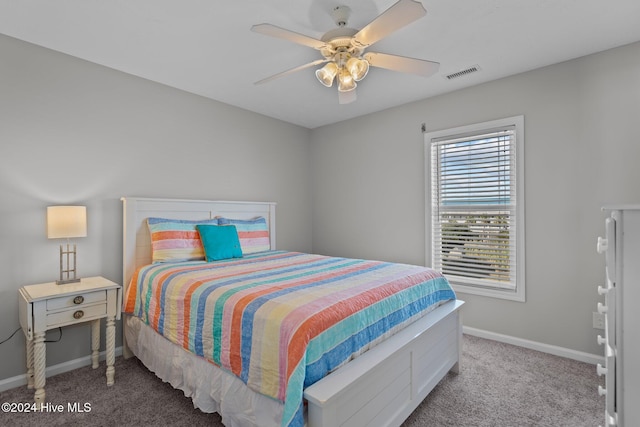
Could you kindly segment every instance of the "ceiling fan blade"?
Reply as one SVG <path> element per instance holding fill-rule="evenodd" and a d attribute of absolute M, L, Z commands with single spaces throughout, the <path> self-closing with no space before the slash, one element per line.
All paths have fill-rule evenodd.
<path fill-rule="evenodd" d="M 410 73 L 420 75 L 426 77 L 433 75 L 438 71 L 440 63 L 436 62 L 388 54 L 372 52 L 369 52 L 364 55 L 364 59 L 372 66 L 406 73 Z"/>
<path fill-rule="evenodd" d="M 255 85 L 266 83 L 276 79 L 293 73 L 310 67 L 324 63 L 330 61 L 327 59 L 320 59 L 309 63 L 305 64 L 279 73 L 258 81 L 253 84 L 257 84 Z"/>
<path fill-rule="evenodd" d="M 326 43 L 308 36 L 278 27 L 267 23 L 264 23 L 251 26 L 251 31 L 261 34 L 282 39 L 313 48 L 319 50 L 328 46 Z"/>
<path fill-rule="evenodd" d="M 339 104 L 343 105 L 348 104 L 354 102 L 357 98 L 356 89 L 346 92 L 342 92 L 338 91 L 339 97 Z"/>
<path fill-rule="evenodd" d="M 422 4 L 418 1 L 412 0 L 400 0 L 384 12 L 354 35 L 352 43 L 357 47 L 364 48 L 373 44 L 395 31 L 405 26 L 426 15 L 426 11 Z"/>

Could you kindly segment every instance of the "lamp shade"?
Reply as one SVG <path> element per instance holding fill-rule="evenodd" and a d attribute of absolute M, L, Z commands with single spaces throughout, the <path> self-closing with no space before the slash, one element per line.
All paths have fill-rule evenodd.
<path fill-rule="evenodd" d="M 367 75 L 369 68 L 369 64 L 366 60 L 355 57 L 351 57 L 346 63 L 346 67 L 352 76 L 355 81 L 359 81 L 363 79 Z"/>
<path fill-rule="evenodd" d="M 351 74 L 347 70 L 343 68 L 338 75 L 338 90 L 341 92 L 347 92 L 355 89 L 357 85 Z"/>
<path fill-rule="evenodd" d="M 66 238 L 87 237 L 87 227 L 86 206 L 49 206 L 47 209 L 47 237 L 51 239 L 56 238 Z"/>
<path fill-rule="evenodd" d="M 322 68 L 316 71 L 316 76 L 323 85 L 327 87 L 331 87 L 333 83 L 334 78 L 338 71 L 338 66 L 333 62 L 329 62 Z"/>

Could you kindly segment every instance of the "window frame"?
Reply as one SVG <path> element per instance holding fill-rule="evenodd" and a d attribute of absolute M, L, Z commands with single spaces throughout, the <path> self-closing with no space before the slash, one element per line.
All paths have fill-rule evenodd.
<path fill-rule="evenodd" d="M 526 301 L 525 282 L 525 215 L 524 150 L 524 115 L 511 117 L 468 125 L 436 131 L 424 131 L 425 161 L 425 214 L 426 250 L 425 265 L 433 267 L 434 261 L 435 243 L 433 237 L 434 219 L 432 213 L 433 202 L 432 197 L 432 146 L 435 141 L 440 141 L 468 135 L 478 135 L 493 130 L 514 127 L 515 145 L 516 208 L 515 212 L 516 218 L 515 267 L 515 288 L 494 287 L 485 285 L 475 285 L 460 283 L 450 279 L 451 284 L 456 292 L 524 302 Z"/>

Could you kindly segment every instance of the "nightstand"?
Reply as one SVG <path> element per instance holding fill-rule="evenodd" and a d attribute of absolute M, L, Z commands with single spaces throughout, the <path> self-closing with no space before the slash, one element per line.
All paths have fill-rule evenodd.
<path fill-rule="evenodd" d="M 106 318 L 106 374 L 108 387 L 114 383 L 115 343 L 115 320 L 121 317 L 121 286 L 102 277 L 81 278 L 81 282 L 59 285 L 54 282 L 25 286 L 19 289 L 19 309 L 20 323 L 27 340 L 27 370 L 28 388 L 35 388 L 35 403 L 45 403 L 45 376 L 46 358 L 45 335 L 46 331 L 55 328 L 87 322 L 91 322 L 91 334 L 92 366 L 95 370 L 98 366 L 100 339 L 100 319 Z"/>

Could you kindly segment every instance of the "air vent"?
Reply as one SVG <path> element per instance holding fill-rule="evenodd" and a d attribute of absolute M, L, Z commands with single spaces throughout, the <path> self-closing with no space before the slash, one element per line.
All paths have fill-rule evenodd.
<path fill-rule="evenodd" d="M 450 80 L 465 76 L 476 72 L 480 71 L 480 67 L 478 65 L 474 65 L 474 66 L 468 68 L 451 74 L 444 76 L 449 80 Z"/>

